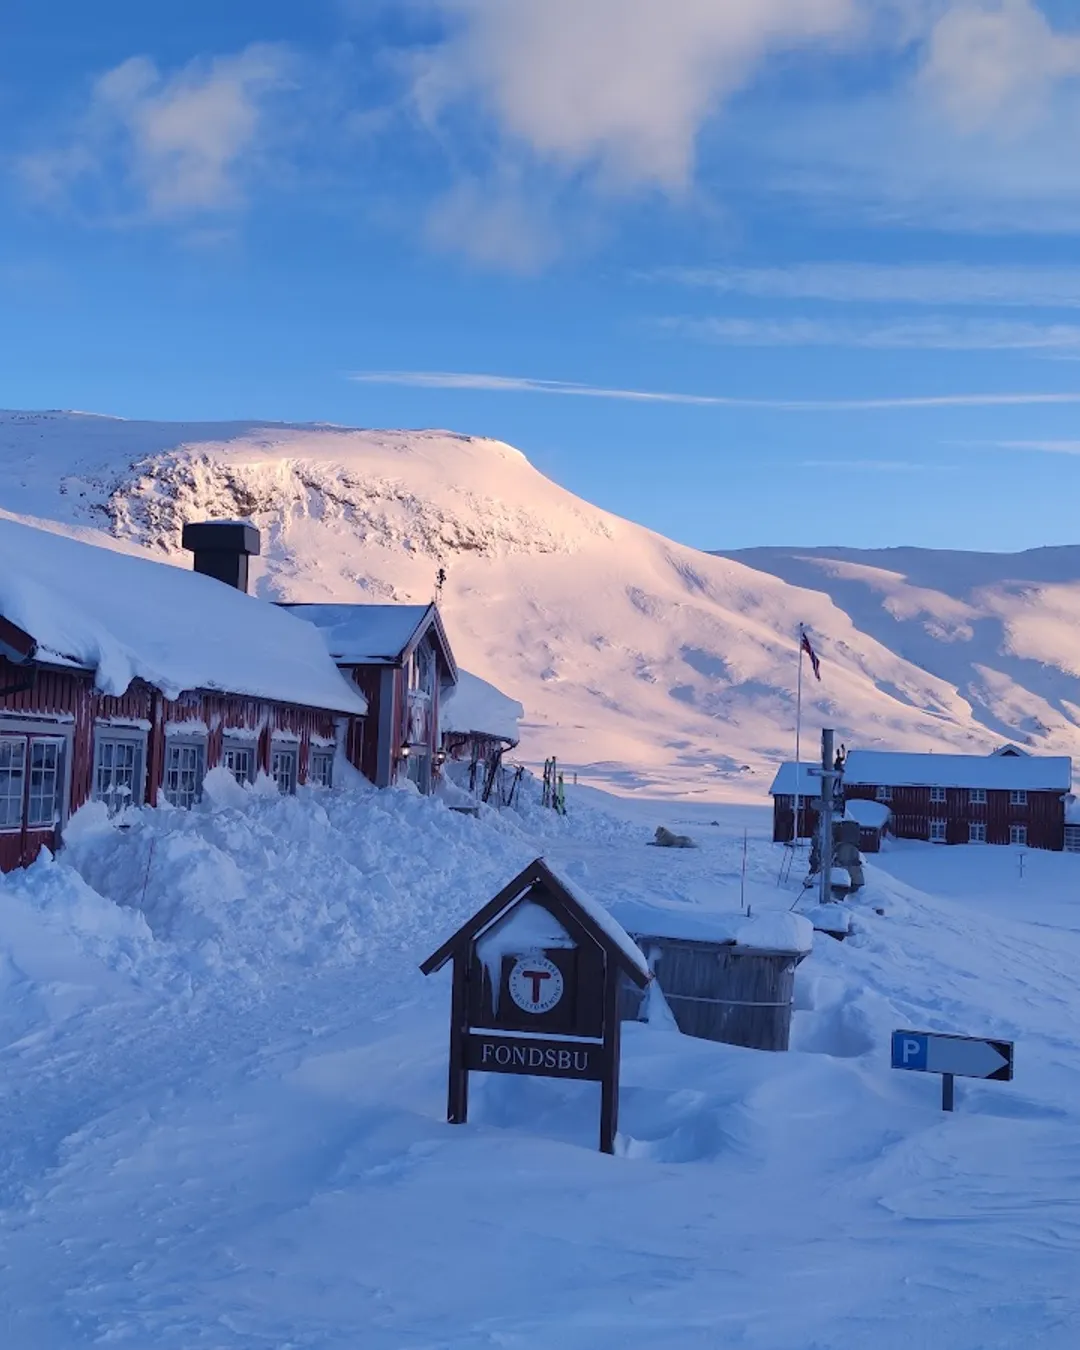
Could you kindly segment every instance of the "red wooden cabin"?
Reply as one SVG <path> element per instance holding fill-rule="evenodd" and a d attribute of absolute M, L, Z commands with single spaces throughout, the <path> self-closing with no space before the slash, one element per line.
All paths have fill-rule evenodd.
<path fill-rule="evenodd" d="M 895 836 L 950 844 L 963 843 L 1009 844 L 1059 851 L 1064 848 L 1066 797 L 1071 793 L 1072 765 L 1069 757 L 1033 756 L 1010 745 L 988 756 L 850 751 L 843 769 L 843 791 L 846 800 L 867 799 L 883 802 L 890 810 L 889 832 Z"/>
<path fill-rule="evenodd" d="M 44 845 L 54 849 L 68 816 L 91 798 L 103 800 L 111 810 L 163 799 L 184 807 L 198 800 L 206 771 L 220 764 L 245 781 L 265 772 L 287 793 L 304 783 L 330 784 L 336 755 L 367 710 L 362 694 L 343 680 L 311 627 L 209 576 L 102 548 L 0 519 L 0 871 L 30 863 Z"/>
<path fill-rule="evenodd" d="M 441 758 L 438 729 L 440 697 L 457 683 L 458 671 L 437 606 L 370 604 L 290 604 L 282 607 L 321 630 L 330 656 L 367 701 L 369 712 L 362 729 L 357 727 L 349 746 L 349 758 L 376 786 L 385 787 L 408 778 L 425 794 L 433 791 Z"/>

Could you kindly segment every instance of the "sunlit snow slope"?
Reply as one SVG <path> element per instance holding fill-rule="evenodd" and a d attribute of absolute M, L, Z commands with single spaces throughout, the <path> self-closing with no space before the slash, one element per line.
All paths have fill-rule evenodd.
<path fill-rule="evenodd" d="M 824 722 L 850 744 L 921 749 L 988 750 L 1004 736 L 1047 750 L 1080 752 L 1080 651 L 1073 619 L 1080 605 L 1080 549 L 1057 550 L 1054 582 L 1010 571 L 1013 559 L 960 554 L 934 572 L 933 556 L 905 550 L 905 559 L 924 559 L 916 579 L 868 568 L 772 551 L 735 558 L 702 554 L 587 504 L 539 474 L 518 451 L 502 443 L 439 432 L 376 432 L 317 426 L 143 423 L 72 413 L 0 413 L 0 508 L 17 515 L 100 532 L 186 566 L 179 533 L 185 519 L 248 515 L 263 529 L 264 555 L 254 573 L 260 595 L 297 600 L 430 600 L 438 567 L 449 572 L 442 604 L 459 662 L 519 698 L 527 708 L 523 755 L 535 761 L 551 754 L 607 786 L 747 797 L 764 794 L 774 761 L 791 753 L 794 721 L 795 629 L 800 620 L 812 626 L 823 657 L 823 683 L 805 686 L 807 740 Z"/>

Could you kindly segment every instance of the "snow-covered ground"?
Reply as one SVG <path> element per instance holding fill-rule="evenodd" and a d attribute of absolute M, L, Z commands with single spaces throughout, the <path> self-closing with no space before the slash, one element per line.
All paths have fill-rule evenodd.
<path fill-rule="evenodd" d="M 792 1053 L 773 1055 L 690 1040 L 659 1024 L 626 1027 L 619 1156 L 598 1154 L 595 1086 L 474 1075 L 470 1124 L 444 1124 L 448 979 L 421 977 L 416 966 L 461 920 L 539 852 L 576 887 L 611 905 L 649 902 L 700 920 L 739 909 L 744 829 L 748 832 L 746 898 L 755 913 L 788 910 L 799 885 L 777 886 L 780 858 L 760 809 L 614 800 L 572 787 L 567 819 L 537 809 L 471 819 L 403 790 L 271 795 L 231 790 L 218 778 L 196 811 L 141 810 L 116 828 L 91 813 L 78 818 L 62 857 L 0 880 L 0 1343 L 11 1350 L 67 1350 L 102 1345 L 165 1350 L 421 1350 L 504 1347 L 793 1350 L 1072 1350 L 1080 1341 L 1080 1048 L 1076 1044 L 1080 858 L 1006 849 L 894 845 L 873 862 L 845 944 L 821 937 L 799 971 Z M 1016 1082 L 959 1085 L 956 1114 L 941 1114 L 937 1079 L 888 1069 L 888 1032 L 907 1025 L 1016 1039 Z M 698 850 L 648 848 L 658 823 L 695 836 Z"/>
<path fill-rule="evenodd" d="M 252 571 L 261 596 L 296 601 L 431 601 L 439 567 L 448 571 L 442 606 L 459 663 L 525 705 L 521 755 L 534 764 L 553 754 L 587 780 L 616 791 L 722 800 L 763 800 L 776 762 L 792 756 L 795 709 L 795 633 L 799 622 L 810 624 L 823 659 L 823 681 L 804 684 L 806 726 L 832 725 L 850 747 L 987 753 L 1005 738 L 1044 753 L 1080 755 L 1080 677 L 1073 640 L 1080 611 L 1080 547 L 1006 556 L 898 550 L 851 559 L 766 550 L 719 558 L 685 547 L 581 500 L 537 472 L 519 451 L 498 442 L 440 432 L 386 432 L 319 426 L 135 422 L 70 413 L 0 413 L 0 517 L 5 512 L 190 567 L 179 540 L 185 519 L 251 516 L 263 530 L 264 554 Z"/>

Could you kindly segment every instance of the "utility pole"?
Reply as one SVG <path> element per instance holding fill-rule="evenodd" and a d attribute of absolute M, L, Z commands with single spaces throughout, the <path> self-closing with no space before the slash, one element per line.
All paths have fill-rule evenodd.
<path fill-rule="evenodd" d="M 821 804 L 819 815 L 821 865 L 820 884 L 820 903 L 824 905 L 832 901 L 832 884 L 833 830 L 832 826 L 834 785 L 837 774 L 834 757 L 834 734 L 832 729 L 823 729 L 821 735 Z"/>

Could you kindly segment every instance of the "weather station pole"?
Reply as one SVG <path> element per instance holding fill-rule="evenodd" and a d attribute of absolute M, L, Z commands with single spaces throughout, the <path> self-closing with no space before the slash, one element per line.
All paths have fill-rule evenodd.
<path fill-rule="evenodd" d="M 795 777 L 794 818 L 792 840 L 793 847 L 798 847 L 800 816 L 801 796 L 800 792 L 801 780 L 801 719 L 804 625 L 800 623 L 798 629 L 797 701 L 796 706 L 795 750 Z"/>
<path fill-rule="evenodd" d="M 820 841 L 820 903 L 824 905 L 832 902 L 832 882 L 833 832 L 832 824 L 834 783 L 837 775 L 834 765 L 834 734 L 832 729 L 823 729 L 821 735 L 821 805 L 819 815 Z"/>

